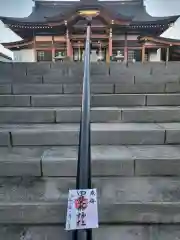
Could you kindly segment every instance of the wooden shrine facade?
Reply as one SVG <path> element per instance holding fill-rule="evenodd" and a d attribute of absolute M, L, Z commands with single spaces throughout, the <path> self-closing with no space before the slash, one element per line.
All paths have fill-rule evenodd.
<path fill-rule="evenodd" d="M 91 56 L 92 61 L 96 61 L 100 60 L 109 62 L 110 60 L 119 61 L 150 61 L 163 60 L 164 52 L 172 46 L 174 46 L 174 42 L 169 42 L 158 37 L 174 23 L 179 16 L 175 16 L 162 18 L 154 18 L 147 13 L 143 4 L 143 0 L 126 0 L 99 2 L 96 0 L 91 0 L 91 5 L 85 0 L 78 2 L 59 2 L 35 0 L 35 4 L 32 13 L 29 17 L 21 19 L 9 18 L 1 17 L 0 19 L 11 29 L 24 39 L 18 42 L 3 44 L 12 51 L 24 54 L 22 58 L 30 56 L 32 61 L 54 61 L 67 59 L 73 61 L 83 61 L 83 57 L 85 41 L 85 29 L 87 22 L 85 18 L 91 14 L 92 18 L 91 49 L 92 49 Z M 150 39 L 142 36 L 154 36 Z M 171 51 L 168 50 L 168 54 L 171 55 Z"/>

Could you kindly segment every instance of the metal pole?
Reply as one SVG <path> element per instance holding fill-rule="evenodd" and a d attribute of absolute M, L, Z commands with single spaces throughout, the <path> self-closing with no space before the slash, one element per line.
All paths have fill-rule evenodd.
<path fill-rule="evenodd" d="M 167 47 L 166 52 L 166 67 L 168 65 L 169 57 L 169 47 Z"/>
<path fill-rule="evenodd" d="M 84 69 L 83 88 L 82 101 L 81 118 L 80 129 L 79 142 L 78 163 L 77 172 L 76 185 L 76 189 L 90 189 L 91 187 L 91 139 L 90 132 L 91 134 L 90 123 L 90 38 L 91 24 L 91 20 L 88 20 L 87 32 L 86 43 L 85 53 L 84 60 Z M 72 235 L 72 239 L 75 240 L 92 240 L 92 229 L 87 229 L 89 230 L 75 230 Z"/>

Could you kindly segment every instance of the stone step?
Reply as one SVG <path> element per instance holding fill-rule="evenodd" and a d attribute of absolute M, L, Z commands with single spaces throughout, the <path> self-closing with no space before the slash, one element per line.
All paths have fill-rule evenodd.
<path fill-rule="evenodd" d="M 38 84 L 43 83 L 43 77 L 41 76 L 27 76 L 24 74 L 21 73 L 21 72 L 17 74 L 13 73 L 9 75 L 7 74 L 3 75 L 2 76 L 0 72 L 0 84 L 4 84 L 17 83 L 34 83 Z"/>
<path fill-rule="evenodd" d="M 96 63 L 91 63 L 91 73 L 92 75 L 96 74 L 101 75 L 105 75 L 109 74 L 109 68 L 110 70 L 110 75 L 129 73 L 129 72 L 145 74 L 161 74 L 165 75 L 170 74 L 178 74 L 180 73 L 179 68 L 179 62 L 169 62 L 167 66 L 165 66 L 165 63 L 156 63 L 158 62 L 153 63 L 149 63 L 143 64 L 139 63 L 129 64 L 128 68 L 123 64 L 112 62 L 110 65 L 105 63 L 98 64 Z M 53 70 L 57 70 L 58 71 L 62 74 L 68 75 L 77 74 L 83 74 L 83 63 L 53 63 L 50 62 L 46 63 L 16 63 L 10 64 L 8 65 L 7 63 L 3 64 L 1 62 L 0 68 L 0 72 L 3 73 L 10 74 L 18 72 L 26 74 L 34 75 L 47 73 Z"/>
<path fill-rule="evenodd" d="M 19 108 L 13 107 L 5 108 L 1 107 L 3 108 L 0 108 L 0 123 L 8 124 L 15 123 L 55 123 L 56 121 L 56 111 L 52 109 L 40 108 L 23 108 L 25 107 Z"/>
<path fill-rule="evenodd" d="M 144 145 L 153 144 L 176 143 L 180 143 L 180 124 L 174 125 L 173 124 L 167 125 L 167 129 L 163 124 L 143 123 L 91 123 L 91 133 L 92 145 L 120 145 L 129 144 Z M 27 125 L 23 124 L 17 125 L 9 124 L 0 124 L 0 146 L 45 146 L 78 145 L 79 139 L 79 124 L 39 124 Z"/>
<path fill-rule="evenodd" d="M 115 74 L 109 76 L 107 75 L 92 75 L 90 79 L 92 83 L 126 83 L 130 84 L 137 83 L 146 83 L 157 84 L 174 83 L 178 84 L 180 83 L 180 79 L 178 74 L 171 74 L 167 75 L 161 74 L 151 75 L 141 73 L 143 72 L 138 72 L 136 73 L 132 71 L 133 72 L 128 72 L 123 74 L 119 74 L 115 73 Z M 54 72 L 50 72 L 47 74 L 43 75 L 43 83 L 81 83 L 82 81 L 82 75 L 72 75 L 72 77 L 68 76 L 61 76 L 58 71 L 52 71 Z"/>
<path fill-rule="evenodd" d="M 43 75 L 43 80 L 42 82 L 47 84 L 54 83 L 65 83 L 63 84 L 70 83 L 82 83 L 83 79 L 83 75 L 75 74 L 77 75 L 67 76 L 60 76 L 59 72 L 53 71 L 54 72 L 50 72 L 47 74 Z M 133 84 L 134 82 L 134 75 L 132 74 L 126 73 L 128 74 L 125 74 L 117 76 L 97 75 L 91 75 L 90 79 L 91 83 L 128 83 Z M 176 82 L 177 84 L 177 77 L 172 77 L 173 81 L 172 79 L 171 82 Z M 162 81 L 165 82 L 167 81 Z M 158 79 L 157 80 L 158 82 Z"/>
<path fill-rule="evenodd" d="M 179 225 L 168 224 L 164 225 L 159 225 L 155 224 L 151 225 L 126 225 L 122 224 L 116 225 L 111 224 L 110 226 L 106 225 L 100 225 L 99 229 L 93 229 L 93 240 L 108 240 L 112 238 L 115 240 L 123 239 L 128 240 L 174 240 L 180 238 L 180 234 Z M 21 239 L 34 240 L 58 240 L 60 239 L 67 240 L 71 239 L 72 233 L 64 230 L 64 225 L 53 226 L 49 225 L 36 226 L 26 225 L 22 225 L 16 226 L 12 225 L 0 226 L 0 235 L 2 238 L 2 240 L 17 240 Z"/>
<path fill-rule="evenodd" d="M 30 95 L 0 95 L 0 107 L 26 107 L 31 105 L 31 103 L 30 99 L 31 99 Z"/>
<path fill-rule="evenodd" d="M 72 83 L 82 83 L 83 81 L 83 73 L 82 75 L 76 74 L 71 75 L 73 76 L 67 76 L 61 75 L 59 71 L 53 71 L 43 75 L 44 73 L 40 75 L 27 75 L 21 74 L 1 75 L 1 72 L 0 75 L 0 84 L 11 83 L 24 83 L 28 84 L 34 83 L 38 84 L 42 83 L 46 84 L 50 84 L 54 83 L 59 84 L 65 83 L 63 84 Z M 118 77 L 98 75 L 91 76 L 91 82 L 94 83 L 129 83 L 133 84 L 134 82 L 134 75 L 132 74 L 126 74 L 122 75 L 119 75 Z M 169 82 L 176 82 L 177 84 L 177 77 L 172 77 L 172 80 Z M 161 82 L 167 82 L 162 80 Z M 158 78 L 157 81 L 158 83 Z"/>
<path fill-rule="evenodd" d="M 9 94 L 11 94 L 11 84 L 0 84 L 0 95 Z"/>
<path fill-rule="evenodd" d="M 129 122 L 157 123 L 164 122 L 162 123 L 173 122 L 180 122 L 180 107 L 160 107 L 154 106 L 152 107 L 146 106 L 142 107 L 109 107 L 91 108 L 91 122 L 101 122 L 106 123 L 104 122 L 113 123 Z M 81 110 L 77 107 L 71 108 L 63 108 L 43 107 L 39 108 L 33 107 L 0 107 L 0 123 L 8 123 L 6 124 L 15 123 L 80 123 L 80 114 Z"/>
<path fill-rule="evenodd" d="M 97 188 L 98 192 L 99 216 L 100 223 L 105 224 L 116 224 L 123 223 L 130 224 L 134 223 L 138 224 L 163 223 L 169 224 L 176 223 L 180 223 L 180 218 L 179 214 L 180 206 L 179 200 L 180 178 L 152 178 L 145 177 L 137 178 L 108 177 L 106 178 L 93 178 L 93 187 Z M 64 224 L 66 215 L 67 205 L 68 189 L 75 189 L 75 178 L 1 178 L 0 181 L 1 188 L 0 201 L 0 224 Z"/>
<path fill-rule="evenodd" d="M 148 106 L 144 107 L 139 107 L 125 108 L 121 108 L 121 122 L 145 122 L 143 123 L 147 122 L 154 122 L 158 123 L 163 122 L 180 122 L 180 107 L 166 106 L 167 107 L 161 106 Z"/>
<path fill-rule="evenodd" d="M 146 94 L 144 93 L 180 93 L 180 84 L 178 83 L 137 83 L 133 84 L 127 83 L 92 83 L 91 86 L 91 94 L 95 94 L 122 93 L 129 93 L 133 94 L 140 93 Z M 0 87 L 0 95 L 9 94 L 22 94 L 20 95 L 27 94 L 78 94 L 82 93 L 82 84 L 72 83 L 66 84 L 68 83 L 60 84 L 56 83 L 52 84 L 51 83 L 47 84 L 30 83 L 30 84 L 25 83 L 17 84 L 9 84 L 5 83 L 7 84 L 1 84 Z"/>
<path fill-rule="evenodd" d="M 12 106 L 21 107 L 25 106 L 44 107 L 76 107 L 81 106 L 82 101 L 82 97 L 81 95 L 69 94 L 61 94 L 57 95 L 31 95 L 33 96 L 27 95 L 1 95 L 0 98 L 0 107 L 8 107 Z M 131 95 L 126 94 L 118 95 L 103 94 L 99 95 L 93 95 L 92 94 L 91 101 L 92 106 L 96 107 L 121 106 L 144 106 L 146 103 L 146 95 L 135 94 Z M 179 98 L 180 100 L 180 96 L 179 94 Z"/>
<path fill-rule="evenodd" d="M 154 145 L 150 146 L 138 146 L 128 145 L 126 146 L 92 146 L 92 175 L 97 177 L 132 176 L 180 176 L 180 146 L 163 146 L 165 145 L 157 146 Z M 0 177 L 20 177 L 24 176 L 28 177 L 32 176 L 36 177 L 40 176 L 49 177 L 76 177 L 77 164 L 78 148 L 77 146 L 62 147 L 16 147 L 10 148 L 0 147 Z"/>
<path fill-rule="evenodd" d="M 135 72 L 131 72 L 121 73 L 117 73 L 117 72 L 112 75 L 105 75 L 93 74 L 90 79 L 92 83 L 96 84 L 97 83 L 124 83 L 128 84 L 139 83 L 146 83 L 157 84 L 174 83 L 179 84 L 180 82 L 179 74 L 154 74 L 152 75 L 143 73 L 140 71 Z M 42 83 L 50 84 L 55 83 L 59 84 L 76 83 L 82 83 L 83 79 L 83 74 L 72 73 L 67 75 L 66 75 L 58 70 L 53 70 L 46 73 L 47 72 L 42 72 L 41 74 L 35 75 L 30 75 L 32 74 L 24 75 L 26 74 L 20 72 L 16 73 L 10 73 L 6 74 L 0 73 L 0 83 L 35 83 L 39 84 Z"/>
<path fill-rule="evenodd" d="M 180 94 L 178 93 L 176 94 L 96 94 L 91 96 L 91 107 L 105 107 L 138 106 L 180 106 Z M 81 106 L 82 99 L 82 95 L 72 94 L 55 94 L 53 95 L 0 95 L 0 107 L 24 107 L 28 106 L 41 107 L 76 107 Z"/>
<path fill-rule="evenodd" d="M 180 147 L 178 146 L 135 146 L 128 145 L 126 146 L 92 146 L 92 175 L 95 176 L 159 176 L 180 176 L 180 172 L 179 168 L 180 164 Z M 54 148 L 48 149 L 43 153 L 42 162 L 42 172 L 43 176 L 49 177 L 66 176 L 76 176 L 77 158 L 77 147 L 63 147 L 59 148 Z"/>
<path fill-rule="evenodd" d="M 95 107 L 107 107 L 128 106 L 146 106 L 144 105 L 151 106 L 179 106 L 180 104 L 180 94 L 103 94 L 97 95 L 99 94 L 95 95 L 92 95 L 91 100 L 91 105 Z M 47 96 L 40 95 L 36 95 L 31 97 L 31 105 L 34 106 L 38 107 L 45 106 L 71 106 L 71 107 L 75 106 L 79 106 L 81 103 L 81 96 L 79 95 L 70 95 L 66 94 L 68 95 L 45 95 Z"/>
<path fill-rule="evenodd" d="M 78 94 L 82 93 L 82 85 L 80 84 L 59 84 L 53 83 L 55 84 L 12 84 L 12 93 L 15 94 L 63 94 L 61 93 L 68 94 Z M 110 83 L 105 84 L 103 83 L 101 84 L 91 84 L 91 93 L 113 93 L 114 91 L 114 84 Z M 1 88 L 0 90 L 1 92 Z"/>
<path fill-rule="evenodd" d="M 125 83 L 123 84 L 115 83 L 117 84 L 109 83 L 93 83 L 95 84 L 91 84 L 91 94 L 102 93 L 154 93 L 175 92 L 180 92 L 180 84 L 168 83 L 170 84 L 153 84 L 149 83 L 145 84 L 144 83 L 136 84 L 129 84 Z M 62 94 L 60 93 L 69 94 L 77 94 L 82 93 L 82 85 L 80 84 L 59 84 L 53 83 L 55 84 L 12 84 L 12 93 L 15 94 Z M 4 85 L 0 85 L 0 94 L 11 94 L 11 85 L 5 84 Z"/>
<path fill-rule="evenodd" d="M 165 74 L 167 75 L 161 74 L 145 75 L 140 72 L 133 75 L 135 76 L 134 79 L 135 83 L 180 83 L 180 79 L 179 74 Z"/>
<path fill-rule="evenodd" d="M 166 67 L 164 62 L 160 63 L 161 62 L 148 62 L 144 64 L 138 62 L 134 64 L 129 63 L 128 69 L 125 65 L 113 62 L 113 63 L 110 64 L 110 74 L 113 75 L 121 74 L 129 72 L 133 72 L 135 74 L 147 75 L 158 74 L 164 75 L 175 74 L 179 75 L 180 74 L 179 67 L 179 62 L 169 62 L 167 66 Z"/>

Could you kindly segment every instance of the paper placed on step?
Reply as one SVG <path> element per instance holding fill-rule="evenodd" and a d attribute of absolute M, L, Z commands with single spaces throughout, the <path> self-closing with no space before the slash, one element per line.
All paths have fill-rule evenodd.
<path fill-rule="evenodd" d="M 97 190 L 95 189 L 82 189 L 78 190 L 69 190 L 68 205 L 67 211 L 66 226 L 66 230 L 86 229 L 97 228 L 99 227 L 98 221 L 98 217 L 97 196 Z"/>

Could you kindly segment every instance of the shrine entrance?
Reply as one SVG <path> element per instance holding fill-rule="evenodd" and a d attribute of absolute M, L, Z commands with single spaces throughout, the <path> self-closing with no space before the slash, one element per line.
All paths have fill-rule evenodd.
<path fill-rule="evenodd" d="M 106 56 L 108 51 L 108 47 L 106 45 L 102 45 L 100 42 L 96 41 L 97 42 L 92 42 L 91 47 L 90 61 L 92 62 L 105 61 L 106 61 Z M 85 52 L 84 46 L 83 44 L 79 42 L 79 46 L 75 46 L 73 49 L 73 60 L 76 61 L 84 61 L 84 50 Z"/>

